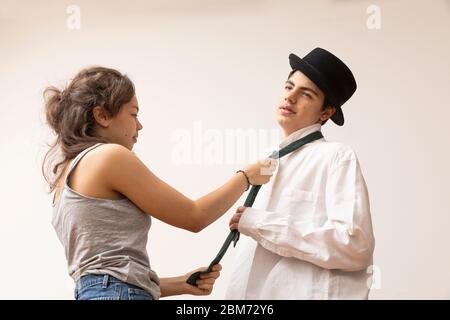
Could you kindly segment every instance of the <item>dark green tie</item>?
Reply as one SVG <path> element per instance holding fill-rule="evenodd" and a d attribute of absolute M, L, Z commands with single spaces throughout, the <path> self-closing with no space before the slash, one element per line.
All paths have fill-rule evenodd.
<path fill-rule="evenodd" d="M 188 279 L 187 282 L 191 285 L 196 286 L 196 282 L 200 275 L 200 274 L 205 273 L 211 272 L 213 266 L 219 263 L 222 258 L 227 250 L 230 244 L 234 241 L 234 247 L 239 239 L 240 234 L 237 229 L 231 231 L 225 241 L 218 254 L 210 264 L 206 271 L 198 272 L 193 273 Z M 296 150 L 306 144 L 314 141 L 324 137 L 320 131 L 316 131 L 298 140 L 291 143 L 278 151 L 274 151 L 268 158 L 276 159 L 280 158 Z M 252 207 L 252 206 L 261 187 L 261 185 L 254 185 L 251 189 L 244 203 L 244 207 Z"/>

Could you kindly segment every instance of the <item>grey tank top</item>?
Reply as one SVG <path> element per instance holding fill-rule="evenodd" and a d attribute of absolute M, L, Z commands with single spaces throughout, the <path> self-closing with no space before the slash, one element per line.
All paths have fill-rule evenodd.
<path fill-rule="evenodd" d="M 122 281 L 138 286 L 150 293 L 156 300 L 161 296 L 158 275 L 151 269 L 146 249 L 148 234 L 151 224 L 151 217 L 140 209 L 126 197 L 118 200 L 96 198 L 84 196 L 69 187 L 67 183 L 69 176 L 81 158 L 91 150 L 103 143 L 99 143 L 84 150 L 74 158 L 69 167 L 59 199 L 53 206 L 53 213 L 52 224 L 64 248 L 68 266 L 69 275 L 76 281 L 83 275 L 92 274 L 107 274 L 117 278 Z"/>

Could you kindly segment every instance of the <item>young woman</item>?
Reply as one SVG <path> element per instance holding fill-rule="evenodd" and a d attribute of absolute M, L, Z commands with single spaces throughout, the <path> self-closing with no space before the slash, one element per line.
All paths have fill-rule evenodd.
<path fill-rule="evenodd" d="M 179 228 L 195 232 L 199 232 L 224 214 L 248 188 L 250 184 L 260 185 L 268 182 L 275 167 L 272 161 L 259 162 L 248 166 L 235 174 L 220 188 L 194 201 L 188 198 L 167 184 L 150 171 L 131 150 L 137 141 L 138 133 L 143 127 L 137 117 L 139 109 L 133 84 L 128 77 L 115 70 L 101 67 L 93 67 L 80 71 L 63 91 L 51 86 L 44 91 L 46 120 L 57 135 L 57 139 L 44 158 L 43 169 L 44 176 L 54 194 L 53 207 L 54 213 L 52 223 L 65 250 L 70 275 L 76 283 L 75 299 L 157 299 L 163 296 L 184 294 L 209 295 L 222 267 L 216 264 L 212 272 L 203 275 L 195 287 L 186 283 L 187 278 L 198 269 L 179 277 L 160 279 L 151 268 L 146 249 L 147 239 L 152 217 Z M 55 161 L 55 154 L 61 157 Z"/>

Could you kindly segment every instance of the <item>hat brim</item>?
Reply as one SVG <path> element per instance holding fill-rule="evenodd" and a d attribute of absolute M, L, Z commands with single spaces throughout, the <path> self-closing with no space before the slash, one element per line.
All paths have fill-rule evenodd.
<path fill-rule="evenodd" d="M 344 116 L 341 107 L 336 107 L 336 110 L 334 114 L 331 118 L 331 119 L 336 125 L 341 126 L 344 124 Z"/>
<path fill-rule="evenodd" d="M 317 70 L 310 64 L 294 54 L 291 53 L 289 56 L 290 65 L 293 70 L 297 70 L 302 72 L 307 77 L 320 88 L 329 99 L 332 103 L 334 101 L 334 97 L 330 96 L 331 92 L 328 86 L 324 81 L 319 71 Z M 339 107 L 333 106 L 336 107 L 336 111 L 331 119 L 334 123 L 340 126 L 344 125 L 344 116 L 342 110 L 340 106 Z"/>

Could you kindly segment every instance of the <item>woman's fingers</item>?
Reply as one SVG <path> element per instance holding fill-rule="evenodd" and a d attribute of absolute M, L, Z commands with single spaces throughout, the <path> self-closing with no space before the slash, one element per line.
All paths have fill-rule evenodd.
<path fill-rule="evenodd" d="M 212 272 L 213 271 L 218 271 L 222 270 L 222 268 L 221 264 L 215 264 L 211 269 L 212 271 L 207 273 L 203 273 L 199 276 L 203 276 L 208 274 Z M 209 268 L 207 267 L 201 267 L 203 268 L 199 268 L 192 272 L 201 271 L 199 272 L 204 272 Z"/>
<path fill-rule="evenodd" d="M 214 278 L 209 278 L 205 279 L 197 280 L 197 283 L 196 281 L 197 286 L 194 290 L 196 291 L 196 294 L 203 295 L 207 295 L 211 294 L 212 291 L 214 286 L 215 280 Z"/>
<path fill-rule="evenodd" d="M 242 207 L 238 207 L 235 214 L 232 217 L 230 221 L 230 226 L 232 222 L 233 223 L 239 222 L 240 219 L 246 208 L 247 207 L 240 206 Z"/>
<path fill-rule="evenodd" d="M 206 293 L 205 291 L 205 294 L 209 294 L 211 291 L 212 293 L 213 285 L 209 284 L 202 284 L 198 285 L 198 287 L 199 289 L 207 291 Z"/>
<path fill-rule="evenodd" d="M 242 215 L 241 213 L 239 213 L 235 214 L 232 218 L 231 217 L 230 224 L 234 223 L 238 223 Z"/>
<path fill-rule="evenodd" d="M 236 213 L 234 214 L 229 222 L 229 226 L 231 230 L 233 230 L 238 229 L 238 225 L 242 215 L 246 207 L 240 206 L 242 207 L 238 207 Z"/>
<path fill-rule="evenodd" d="M 220 270 L 222 270 L 222 266 L 220 264 L 216 264 L 212 267 L 212 271 L 207 273 L 201 273 L 199 279 L 209 279 L 207 278 L 217 279 L 220 275 Z"/>
<path fill-rule="evenodd" d="M 204 279 L 211 278 L 217 279 L 220 275 L 220 272 L 218 271 L 213 271 L 215 272 L 211 272 L 206 274 L 202 274 L 200 275 L 200 279 Z"/>
<path fill-rule="evenodd" d="M 217 264 L 212 267 L 212 271 L 208 273 L 201 274 L 199 280 L 196 281 L 197 287 L 199 289 L 203 290 L 202 294 L 210 294 L 213 288 L 215 282 L 217 278 L 219 278 L 222 267 L 220 264 Z"/>
<path fill-rule="evenodd" d="M 240 223 L 236 222 L 230 221 L 230 225 L 229 223 L 230 229 L 235 230 L 233 229 L 238 229 L 238 224 Z"/>
<path fill-rule="evenodd" d="M 268 158 L 267 158 L 263 160 L 264 166 L 270 168 L 271 172 L 275 171 L 278 165 L 278 159 Z"/>
<path fill-rule="evenodd" d="M 197 280 L 196 284 L 198 285 L 205 284 L 209 284 L 213 285 L 215 282 L 216 278 L 205 278 L 207 279 L 203 279 Z"/>
<path fill-rule="evenodd" d="M 220 271 L 223 267 L 219 264 L 215 264 L 211 269 L 213 271 L 206 273 L 201 273 L 199 278 L 196 282 L 196 286 L 189 286 L 189 292 L 194 295 L 208 295 L 212 292 L 214 285 L 215 281 L 220 275 Z M 196 270 L 203 272 L 207 270 L 207 266 Z"/>
<path fill-rule="evenodd" d="M 222 268 L 221 264 L 215 264 L 212 268 L 213 271 L 218 271 L 222 270 Z"/>

